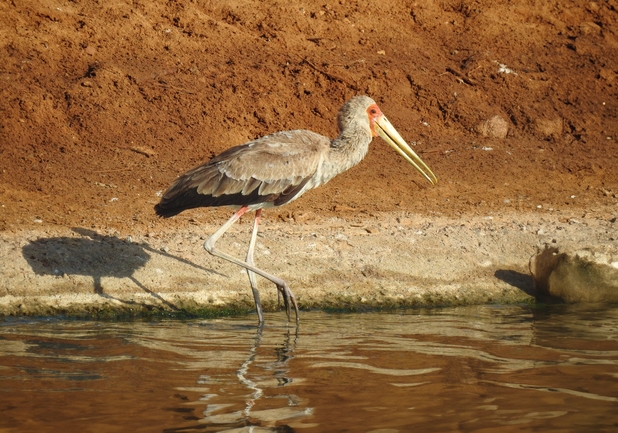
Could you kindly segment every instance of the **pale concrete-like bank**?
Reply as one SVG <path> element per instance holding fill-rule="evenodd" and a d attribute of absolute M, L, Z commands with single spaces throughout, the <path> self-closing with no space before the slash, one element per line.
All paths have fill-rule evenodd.
<path fill-rule="evenodd" d="M 453 219 L 389 213 L 367 220 L 352 221 L 336 218 L 306 222 L 264 222 L 258 242 L 255 258 L 259 266 L 287 280 L 302 309 L 360 309 L 420 306 L 533 302 L 534 289 L 528 268 L 529 259 L 541 245 L 568 241 L 585 246 L 616 242 L 617 222 L 590 218 L 574 219 L 553 214 L 509 214 Z M 253 310 L 253 301 L 245 270 L 206 254 L 202 244 L 215 225 L 126 237 L 83 229 L 50 227 L 13 233 L 0 233 L 0 315 L 48 315 L 59 314 L 94 317 L 154 313 L 219 314 Z M 231 229 L 217 246 L 240 257 L 244 257 L 251 226 L 247 221 Z M 258 279 L 265 310 L 277 309 L 276 288 L 266 280 Z"/>

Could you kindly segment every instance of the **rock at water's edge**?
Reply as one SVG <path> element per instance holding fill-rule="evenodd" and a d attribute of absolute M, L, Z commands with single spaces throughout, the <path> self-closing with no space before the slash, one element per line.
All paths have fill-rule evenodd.
<path fill-rule="evenodd" d="M 541 295 L 547 295 L 561 299 L 567 303 L 592 302 L 618 302 L 618 249 L 613 245 L 605 245 L 583 248 L 572 248 L 561 246 L 546 245 L 544 249 L 538 251 L 536 255 L 532 256 L 529 264 L 537 292 Z"/>

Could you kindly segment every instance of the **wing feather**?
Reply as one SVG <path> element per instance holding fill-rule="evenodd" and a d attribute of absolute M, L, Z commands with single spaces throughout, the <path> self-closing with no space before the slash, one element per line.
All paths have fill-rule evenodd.
<path fill-rule="evenodd" d="M 224 175 L 221 179 L 217 185 L 213 185 L 213 190 L 211 194 L 214 197 L 219 197 L 225 195 L 233 195 L 241 193 L 243 189 L 245 182 L 241 180 L 234 179 L 230 177 Z"/>
<path fill-rule="evenodd" d="M 269 181 L 299 177 L 303 178 L 314 174 L 319 163 L 330 146 L 330 140 L 326 137 L 309 131 L 299 130 L 293 131 L 280 132 L 253 141 L 246 144 L 229 150 L 230 155 L 220 154 L 220 160 L 221 168 L 227 176 L 240 180 L 246 180 L 253 178 L 263 181 Z"/>
<path fill-rule="evenodd" d="M 292 179 L 281 179 L 268 182 L 262 182 L 258 190 L 260 196 L 265 196 L 273 194 L 279 194 L 285 191 L 289 187 L 293 185 Z"/>
<path fill-rule="evenodd" d="M 224 177 L 223 173 L 214 167 L 202 166 L 202 170 L 195 173 L 191 178 L 187 185 L 187 188 L 191 188 L 195 187 L 198 194 L 207 195 L 213 195 L 215 190 L 216 190 Z"/>
<path fill-rule="evenodd" d="M 242 195 L 248 195 L 254 191 L 255 190 L 259 188 L 262 182 L 259 180 L 252 177 L 251 178 L 247 180 L 244 184 L 242 191 L 241 190 Z"/>

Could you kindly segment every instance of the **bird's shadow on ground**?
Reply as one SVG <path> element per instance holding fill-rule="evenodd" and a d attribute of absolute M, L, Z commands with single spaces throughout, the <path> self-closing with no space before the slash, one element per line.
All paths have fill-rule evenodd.
<path fill-rule="evenodd" d="M 531 296 L 537 296 L 536 289 L 535 291 L 534 281 L 531 275 L 526 274 L 511 270 L 504 270 L 500 269 L 495 271 L 494 276 L 508 284 L 517 288 Z"/>
<path fill-rule="evenodd" d="M 102 277 L 127 278 L 147 293 L 172 310 L 180 310 L 176 306 L 149 289 L 134 276 L 135 272 L 146 265 L 152 254 L 159 254 L 176 260 L 209 273 L 215 272 L 191 262 L 162 251 L 156 250 L 146 244 L 129 242 L 113 236 L 105 236 L 84 228 L 71 229 L 82 237 L 62 237 L 40 238 L 31 242 L 22 248 L 22 254 L 36 275 L 51 275 L 59 277 L 66 275 L 81 275 L 93 277 L 94 292 L 104 297 L 117 300 L 126 304 L 137 304 L 135 302 L 115 298 L 104 292 L 101 282 Z M 145 309 L 153 306 L 141 304 Z"/>

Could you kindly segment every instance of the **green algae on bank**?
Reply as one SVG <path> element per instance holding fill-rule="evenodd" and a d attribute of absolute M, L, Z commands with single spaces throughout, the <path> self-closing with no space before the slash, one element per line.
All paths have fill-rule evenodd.
<path fill-rule="evenodd" d="M 246 315 L 255 311 L 249 296 L 219 306 L 198 303 L 188 295 L 186 299 L 180 294 L 175 294 L 176 303 L 149 299 L 145 296 L 122 302 L 97 295 L 84 295 L 77 297 L 51 296 L 37 296 L 26 298 L 3 297 L 0 306 L 0 316 L 28 316 L 35 317 L 58 316 L 87 319 L 158 318 L 211 318 Z M 447 293 L 443 291 L 425 292 L 420 296 L 403 297 L 400 292 L 395 296 L 384 291 L 376 295 L 362 296 L 352 293 L 327 293 L 322 296 L 297 296 L 302 318 L 302 311 L 314 310 L 352 312 L 393 310 L 405 308 L 438 307 L 450 307 L 468 305 L 497 304 L 531 304 L 535 298 L 519 290 L 506 288 L 497 292 L 489 292 L 481 289 L 464 291 L 469 295 L 464 297 L 455 292 Z M 270 299 L 262 304 L 266 312 L 279 311 L 284 314 L 276 299 Z"/>

